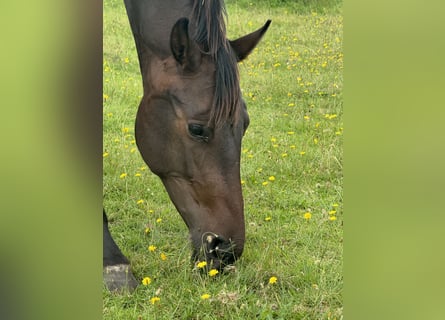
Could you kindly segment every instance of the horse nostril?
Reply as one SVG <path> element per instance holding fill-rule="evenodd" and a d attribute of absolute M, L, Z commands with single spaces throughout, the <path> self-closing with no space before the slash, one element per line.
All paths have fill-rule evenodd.
<path fill-rule="evenodd" d="M 221 269 L 235 261 L 234 253 L 233 251 L 234 245 L 231 241 L 224 238 L 216 234 L 210 232 L 203 234 L 202 239 L 202 249 L 209 267 L 217 269 Z"/>

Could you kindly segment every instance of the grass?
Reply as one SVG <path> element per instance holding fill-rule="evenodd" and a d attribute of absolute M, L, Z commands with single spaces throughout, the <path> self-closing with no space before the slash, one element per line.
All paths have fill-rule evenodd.
<path fill-rule="evenodd" d="M 241 86 L 252 121 L 243 141 L 241 170 L 245 207 L 247 239 L 244 253 L 233 272 L 212 278 L 191 269 L 187 228 L 171 203 L 159 179 L 150 172 L 140 157 L 134 142 L 134 118 L 142 92 L 137 58 L 123 3 L 116 0 L 104 1 L 104 205 L 109 215 L 111 233 L 130 261 L 138 279 L 150 277 L 152 281 L 147 287 L 142 285 L 132 294 L 116 294 L 103 290 L 103 318 L 108 319 L 338 319 L 343 318 L 342 301 L 342 242 L 343 238 L 342 155 L 343 133 L 342 108 L 343 67 L 341 2 L 315 1 L 304 10 L 291 1 L 261 1 L 256 6 L 247 1 L 227 1 L 229 38 L 233 39 L 259 27 L 270 17 L 273 22 L 264 39 L 247 60 L 240 64 Z M 269 284 L 270 277 L 277 277 L 277 283 Z M 147 249 L 150 244 L 157 247 L 152 253 Z M 152 297 L 158 297 L 160 301 L 150 302 Z M 211 295 L 207 300 L 200 297 L 205 294 Z"/>

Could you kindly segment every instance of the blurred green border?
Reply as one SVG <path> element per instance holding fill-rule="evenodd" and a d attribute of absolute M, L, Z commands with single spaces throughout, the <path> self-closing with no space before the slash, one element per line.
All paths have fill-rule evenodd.
<path fill-rule="evenodd" d="M 444 81 L 444 65 L 443 6 L 440 2 L 388 1 L 357 2 L 347 0 L 344 7 L 345 79 L 345 112 L 344 191 L 345 233 L 344 269 L 345 281 L 345 319 L 444 319 L 444 258 L 442 246 L 444 231 L 443 198 L 445 189 L 444 168 L 445 137 L 443 130 L 444 105 L 442 96 Z"/>

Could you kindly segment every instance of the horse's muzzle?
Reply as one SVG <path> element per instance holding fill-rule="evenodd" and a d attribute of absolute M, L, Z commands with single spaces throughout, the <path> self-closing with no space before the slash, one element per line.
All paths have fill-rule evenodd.
<path fill-rule="evenodd" d="M 233 264 L 237 258 L 235 247 L 235 243 L 217 234 L 209 232 L 207 232 L 202 235 L 201 247 L 199 251 L 195 249 L 194 256 L 195 261 L 201 260 L 205 260 L 207 263 L 208 269 L 212 269 L 223 270 L 227 266 Z"/>

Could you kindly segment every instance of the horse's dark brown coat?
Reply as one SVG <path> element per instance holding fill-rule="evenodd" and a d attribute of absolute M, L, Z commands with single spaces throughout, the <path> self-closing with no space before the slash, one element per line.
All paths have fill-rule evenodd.
<path fill-rule="evenodd" d="M 124 0 L 139 59 L 143 85 L 143 97 L 137 113 L 135 131 L 137 144 L 143 158 L 151 170 L 160 177 L 172 201 L 189 228 L 195 259 L 205 259 L 216 268 L 232 263 L 243 251 L 245 239 L 245 230 L 242 193 L 240 181 L 240 158 L 242 137 L 249 123 L 246 107 L 241 97 L 237 61 L 244 59 L 253 49 L 269 26 L 269 20 L 263 28 L 252 34 L 231 42 L 226 39 L 223 2 L 216 0 L 151 0 Z"/>

